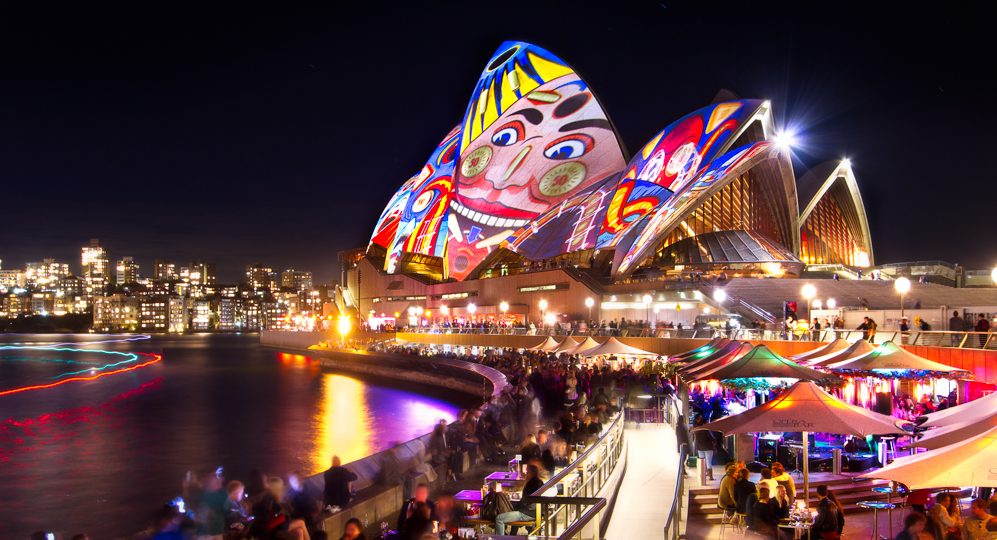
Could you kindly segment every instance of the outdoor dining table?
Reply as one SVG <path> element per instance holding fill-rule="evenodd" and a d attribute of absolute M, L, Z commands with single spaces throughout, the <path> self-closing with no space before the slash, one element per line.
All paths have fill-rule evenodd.
<path fill-rule="evenodd" d="M 872 509 L 874 512 L 874 526 L 872 539 L 877 540 L 879 539 L 878 527 L 879 523 L 878 516 L 878 511 L 883 510 L 893 510 L 898 505 L 881 501 L 873 501 L 859 501 L 856 505 L 863 508 Z"/>
<path fill-rule="evenodd" d="M 468 505 L 478 504 L 482 504 L 482 495 L 480 490 L 462 490 L 457 493 L 454 496 L 455 501 Z"/>
<path fill-rule="evenodd" d="M 793 529 L 793 536 L 794 540 L 801 540 L 805 531 L 810 538 L 810 531 L 814 522 L 810 521 L 792 521 L 786 520 L 780 522 L 777 527 L 784 529 Z"/>

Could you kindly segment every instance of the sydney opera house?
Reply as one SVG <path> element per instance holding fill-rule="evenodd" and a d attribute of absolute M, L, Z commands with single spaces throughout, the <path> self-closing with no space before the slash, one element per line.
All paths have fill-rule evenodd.
<path fill-rule="evenodd" d="M 685 319 L 705 307 L 697 294 L 676 291 L 675 285 L 696 276 L 706 280 L 742 277 L 793 277 L 810 268 L 863 268 L 874 264 L 869 227 L 856 180 L 847 159 L 825 164 L 796 177 L 788 146 L 780 142 L 768 100 L 720 99 L 669 124 L 631 154 L 623 146 L 610 118 L 591 88 L 562 59 L 536 45 L 508 41 L 488 60 L 459 123 L 443 138 L 420 170 L 399 188 L 380 215 L 366 251 L 342 255 L 351 300 L 364 317 L 392 317 L 417 312 L 419 317 L 500 317 L 534 321 L 546 311 L 569 317 L 588 318 L 595 303 L 602 315 L 644 319 L 643 306 L 634 296 L 654 294 L 655 310 L 673 310 L 659 318 Z"/>

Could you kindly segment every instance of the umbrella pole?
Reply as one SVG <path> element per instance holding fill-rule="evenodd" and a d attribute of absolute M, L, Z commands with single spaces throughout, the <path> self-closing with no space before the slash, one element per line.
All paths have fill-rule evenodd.
<path fill-rule="evenodd" d="M 809 433 L 807 431 L 802 432 L 803 454 L 803 467 L 804 489 L 804 499 L 805 507 L 809 509 Z"/>

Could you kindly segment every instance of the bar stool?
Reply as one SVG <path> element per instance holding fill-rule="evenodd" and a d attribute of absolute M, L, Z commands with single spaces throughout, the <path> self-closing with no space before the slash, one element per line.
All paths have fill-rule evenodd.
<path fill-rule="evenodd" d="M 722 507 L 723 513 L 721 519 L 720 538 L 722 538 L 727 527 L 730 527 L 737 531 L 737 527 L 735 521 L 736 515 L 736 509 L 731 507 Z"/>
<path fill-rule="evenodd" d="M 885 436 L 881 438 L 881 442 L 885 447 L 883 454 L 884 456 L 884 462 L 882 465 L 884 466 L 891 461 L 896 458 L 896 438 L 892 436 Z"/>

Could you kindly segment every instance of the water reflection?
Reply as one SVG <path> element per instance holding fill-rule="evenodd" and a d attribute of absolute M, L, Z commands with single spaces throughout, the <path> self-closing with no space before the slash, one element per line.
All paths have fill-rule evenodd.
<path fill-rule="evenodd" d="M 346 463 L 366 456 L 372 453 L 370 443 L 372 436 L 372 416 L 368 405 L 364 384 L 358 380 L 344 375 L 326 373 L 321 375 L 322 381 L 322 389 L 319 404 L 313 417 L 313 424 L 317 433 L 315 445 L 310 457 L 313 471 L 328 468 L 334 455 L 338 455 Z"/>

